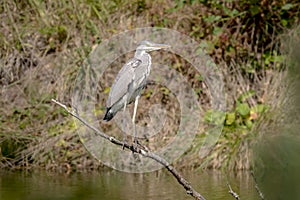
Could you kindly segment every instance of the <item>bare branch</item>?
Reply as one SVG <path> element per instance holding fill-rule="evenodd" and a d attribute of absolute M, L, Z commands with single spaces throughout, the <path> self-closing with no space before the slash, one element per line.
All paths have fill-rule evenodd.
<path fill-rule="evenodd" d="M 227 181 L 228 188 L 229 186 L 229 191 L 228 191 L 236 200 L 240 200 L 239 195 L 235 192 L 233 191 L 229 183 Z"/>
<path fill-rule="evenodd" d="M 68 113 L 80 121 L 86 126 L 92 130 L 98 135 L 103 138 L 110 141 L 112 143 L 121 147 L 125 149 L 131 150 L 133 153 L 137 153 L 145 157 L 151 158 L 152 159 L 164 166 L 176 179 L 185 189 L 187 193 L 193 197 L 198 200 L 205 200 L 205 198 L 193 188 L 189 182 L 183 178 L 183 176 L 172 166 L 164 159 L 157 155 L 153 153 L 146 147 L 140 144 L 136 145 L 130 145 L 126 143 L 124 143 L 113 137 L 111 137 L 103 133 L 93 126 L 91 125 L 77 114 L 74 110 L 70 109 L 65 105 L 56 100 L 52 99 L 52 103 L 53 102 L 65 109 Z"/>
<path fill-rule="evenodd" d="M 260 189 L 259 189 L 256 179 L 254 175 L 254 173 L 255 172 L 251 171 L 251 174 L 254 180 L 255 186 L 255 188 L 261 199 L 264 200 L 264 196 Z"/>

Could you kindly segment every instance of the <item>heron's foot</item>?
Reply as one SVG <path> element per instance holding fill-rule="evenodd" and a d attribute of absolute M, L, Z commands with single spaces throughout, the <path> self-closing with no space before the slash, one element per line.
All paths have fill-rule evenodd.
<path fill-rule="evenodd" d="M 139 150 L 137 149 L 143 150 L 147 152 L 149 152 L 150 151 L 148 147 L 143 145 L 135 138 L 134 137 L 134 141 L 132 145 L 135 150 Z"/>
<path fill-rule="evenodd" d="M 134 138 L 133 147 L 135 148 L 139 148 L 137 147 L 141 148 L 144 146 L 139 142 L 137 138 Z"/>
<path fill-rule="evenodd" d="M 134 145 L 139 146 L 137 145 L 141 145 L 136 137 L 134 137 Z"/>

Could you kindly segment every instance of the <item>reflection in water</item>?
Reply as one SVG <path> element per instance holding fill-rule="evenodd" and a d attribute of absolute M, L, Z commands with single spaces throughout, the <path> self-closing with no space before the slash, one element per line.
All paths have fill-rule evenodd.
<path fill-rule="evenodd" d="M 300 161 L 299 157 L 300 153 L 299 125 L 296 125 L 299 127 L 296 129 L 292 129 L 288 130 L 284 129 L 280 130 L 280 134 L 268 134 L 260 139 L 262 140 L 256 145 L 255 152 L 255 165 L 254 170 L 256 175 L 257 181 L 263 191 L 265 196 L 269 199 L 300 199 L 299 181 L 300 179 Z"/>
<path fill-rule="evenodd" d="M 105 170 L 98 172 L 65 174 L 47 173 L 35 172 L 31 173 L 27 172 L 12 172 L 4 171 L 0 172 L 0 200 L 28 199 L 32 200 L 39 199 L 45 200 L 50 199 L 90 199 L 113 200 L 129 200 L 141 199 L 150 200 L 193 199 L 185 193 L 184 189 L 176 182 L 176 180 L 165 171 L 161 171 L 143 174 L 132 174 L 109 170 Z M 200 172 L 185 172 L 184 175 L 192 184 L 196 189 L 208 199 L 234 199 L 228 194 L 227 179 L 235 191 L 239 193 L 242 198 L 252 200 L 259 199 L 254 187 L 252 179 L 248 172 L 241 173 L 227 177 L 223 174 L 217 171 Z"/>

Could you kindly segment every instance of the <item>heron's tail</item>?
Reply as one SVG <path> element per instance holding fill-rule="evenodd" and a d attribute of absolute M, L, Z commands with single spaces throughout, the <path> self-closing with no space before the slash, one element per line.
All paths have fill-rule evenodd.
<path fill-rule="evenodd" d="M 109 121 L 114 117 L 114 113 L 112 112 L 111 107 L 110 108 L 106 108 L 106 112 L 104 117 L 103 120 L 105 121 Z"/>

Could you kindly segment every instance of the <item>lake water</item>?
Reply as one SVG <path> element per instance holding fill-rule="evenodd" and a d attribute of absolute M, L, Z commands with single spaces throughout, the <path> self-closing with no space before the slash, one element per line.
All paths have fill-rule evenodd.
<path fill-rule="evenodd" d="M 194 199 L 186 194 L 182 186 L 178 184 L 176 180 L 167 171 L 163 170 L 156 172 L 141 174 L 133 174 L 110 170 L 105 170 L 96 172 L 86 172 L 66 174 L 60 173 L 32 172 L 22 172 L 0 171 L 0 200 L 15 200 L 19 199 L 42 200 L 65 199 L 76 200 L 89 199 L 112 200 L 134 200 L 138 199 L 149 200 L 169 200 Z M 234 190 L 239 193 L 240 197 L 244 200 L 255 200 L 259 198 L 255 190 L 253 181 L 249 171 L 228 176 L 223 174 L 218 171 L 205 171 L 203 172 L 183 172 L 184 176 L 192 183 L 193 187 L 207 199 L 221 200 L 230 200 L 234 199 L 228 192 L 227 180 L 229 181 Z"/>

